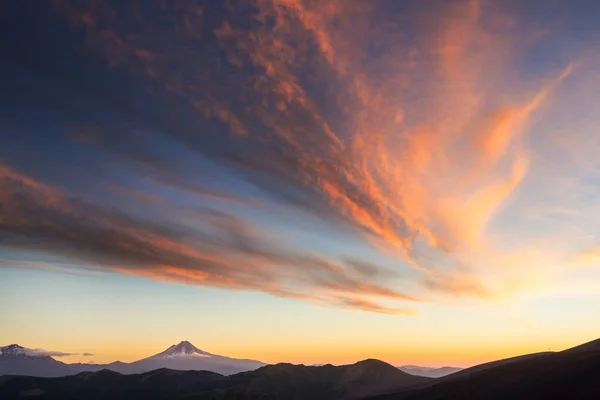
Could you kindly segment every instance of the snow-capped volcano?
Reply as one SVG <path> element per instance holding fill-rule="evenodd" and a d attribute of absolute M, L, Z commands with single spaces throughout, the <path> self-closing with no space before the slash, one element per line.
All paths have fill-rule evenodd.
<path fill-rule="evenodd" d="M 44 357 L 48 356 L 52 353 L 59 353 L 57 352 L 50 352 L 43 349 L 33 349 L 24 347 L 17 344 L 11 344 L 6 346 L 0 347 L 0 356 L 10 356 L 15 357 L 19 356 L 36 357 Z"/>
<path fill-rule="evenodd" d="M 159 368 L 167 368 L 177 370 L 205 370 L 219 373 L 227 375 L 259 368 L 265 364 L 256 360 L 238 359 L 232 358 L 210 353 L 197 348 L 188 341 L 183 341 L 178 344 L 170 346 L 169 348 L 162 352 L 147 358 L 128 364 L 136 370 L 147 371 Z"/>
<path fill-rule="evenodd" d="M 11 344 L 9 345 L 0 347 L 0 375 L 24 375 L 48 377 L 64 376 L 70 373 L 71 371 L 68 365 L 59 361 L 55 360 L 46 353 L 49 353 L 41 349 L 32 349 L 21 346 L 17 344 Z"/>
<path fill-rule="evenodd" d="M 57 352 L 51 352 L 41 349 L 30 349 L 14 344 L 0 347 L 0 375 L 25 375 L 46 377 L 63 376 L 78 373 L 84 371 L 97 371 L 106 369 L 125 374 L 143 373 L 161 368 L 187 371 L 191 370 L 202 371 L 210 371 L 225 375 L 230 375 L 240 372 L 254 370 L 267 364 L 258 361 L 247 359 L 238 359 L 210 353 L 199 349 L 187 341 L 183 341 L 178 344 L 171 346 L 162 352 L 146 358 L 129 363 L 115 362 L 108 364 L 84 364 L 80 363 L 68 364 L 53 359 L 51 355 Z"/>
<path fill-rule="evenodd" d="M 16 344 L 13 344 L 1 347 L 0 348 L 0 355 L 11 356 L 16 356 L 27 355 L 29 349 L 27 349 L 23 347 Z"/>
<path fill-rule="evenodd" d="M 209 358 L 213 356 L 213 355 L 197 348 L 188 341 L 183 341 L 178 344 L 170 346 L 168 349 L 149 358 L 156 359 L 172 359 L 191 358 L 202 357 Z"/>

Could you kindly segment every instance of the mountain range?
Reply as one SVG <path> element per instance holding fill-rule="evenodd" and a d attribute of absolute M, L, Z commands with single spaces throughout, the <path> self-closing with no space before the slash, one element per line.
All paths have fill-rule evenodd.
<path fill-rule="evenodd" d="M 151 399 L 157 400 L 178 399 L 198 400 L 231 399 L 303 399 L 320 400 L 357 399 L 367 396 L 401 389 L 410 386 L 428 382 L 430 378 L 412 376 L 386 363 L 376 360 L 365 360 L 352 365 L 338 366 L 329 365 L 321 366 L 310 366 L 286 364 L 268 365 L 252 371 L 226 376 L 206 371 L 177 371 L 166 369 L 161 369 L 141 374 L 124 375 L 106 369 L 95 372 L 84 372 L 74 375 L 51 379 L 19 376 L 15 377 L 10 376 L 0 377 L 0 398 L 5 399 L 31 398 L 40 399 L 71 399 L 122 400 Z"/>
<path fill-rule="evenodd" d="M 47 356 L 38 356 L 33 350 L 14 344 L 0 348 L 0 375 L 24 375 L 42 377 L 57 377 L 75 374 L 86 371 L 99 371 L 105 369 L 124 374 L 133 374 L 146 372 L 162 368 L 167 368 L 175 370 L 203 370 L 228 375 L 256 369 L 267 364 L 255 360 L 237 359 L 209 353 L 199 349 L 187 341 L 183 341 L 178 344 L 171 346 L 164 351 L 149 357 L 129 363 L 117 361 L 109 364 L 93 364 L 79 363 L 67 364 Z"/>
<path fill-rule="evenodd" d="M 145 373 L 125 375 L 106 369 L 94 372 L 85 372 L 58 378 L 43 378 L 24 376 L 0 376 L 0 398 L 4 400 L 29 398 L 43 400 L 63 399 L 124 400 L 148 399 L 153 400 L 271 400 L 347 400 L 354 399 L 387 400 L 475 400 L 567 399 L 579 400 L 600 398 L 600 339 L 580 346 L 559 352 L 536 353 L 492 362 L 465 369 L 441 378 L 413 376 L 379 360 L 365 360 L 352 365 L 338 366 L 329 365 L 313 366 L 282 364 L 264 366 L 254 370 L 226 376 L 208 371 L 177 371 L 163 368 Z"/>
<path fill-rule="evenodd" d="M 126 363 L 118 361 L 107 364 L 79 363 L 66 364 L 46 355 L 40 350 L 30 349 L 14 344 L 0 348 L 0 375 L 23 375 L 43 377 L 58 377 L 75 374 L 86 371 L 98 371 L 105 369 L 124 374 L 131 374 L 142 373 L 162 368 L 177 370 L 202 370 L 227 375 L 253 370 L 267 364 L 255 360 L 237 359 L 213 354 L 199 349 L 188 341 L 182 341 L 157 354 L 131 363 Z M 461 370 L 458 368 L 450 367 L 434 368 L 414 366 L 400 366 L 399 369 L 412 375 L 431 377 L 439 377 Z"/>
<path fill-rule="evenodd" d="M 600 339 L 559 352 L 541 352 L 487 363 L 468 368 L 451 375 L 428 382 L 422 385 L 371 398 L 370 400 L 457 400 L 461 399 L 488 400 L 554 399 L 568 400 L 600 399 Z"/>
<path fill-rule="evenodd" d="M 410 365 L 404 365 L 402 366 L 398 366 L 399 369 L 412 375 L 424 376 L 426 377 L 437 378 L 449 375 L 462 370 L 462 368 L 447 366 L 442 367 L 438 368 L 426 367 Z"/>

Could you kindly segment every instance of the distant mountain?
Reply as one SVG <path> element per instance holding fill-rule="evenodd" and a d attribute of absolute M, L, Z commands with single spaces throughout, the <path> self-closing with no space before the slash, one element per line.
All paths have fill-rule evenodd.
<path fill-rule="evenodd" d="M 367 360 L 344 366 L 310 366 L 286 364 L 268 365 L 257 369 L 228 376 L 206 371 L 177 371 L 163 368 L 145 373 L 124 375 L 105 369 L 56 378 L 42 378 L 23 376 L 0 376 L 0 400 L 31 398 L 46 400 L 62 399 L 127 400 L 145 399 L 154 400 L 267 400 L 348 400 L 353 399 L 386 400 L 509 400 L 550 399 L 571 400 L 600 399 L 600 339 L 564 351 L 537 353 L 486 363 L 437 379 L 411 375 L 381 361 Z M 220 357 L 203 351 L 185 341 L 156 355 L 140 361 L 175 360 L 207 360 Z M 22 346 L 12 345 L 2 349 L 2 360 L 20 360 L 24 362 L 46 362 L 50 359 L 59 365 L 73 367 L 45 357 L 34 357 Z"/>
<path fill-rule="evenodd" d="M 31 352 L 27 349 L 23 347 L 16 344 L 11 344 L 11 345 L 0 347 L 0 355 L 9 356 L 19 356 L 26 355 Z"/>
<path fill-rule="evenodd" d="M 201 370 L 214 372 L 225 375 L 233 374 L 256 369 L 267 364 L 258 361 L 243 359 L 237 359 L 213 354 L 200 350 L 187 341 L 183 341 L 178 344 L 171 346 L 162 352 L 150 357 L 130 363 L 126 363 L 118 361 L 108 364 L 86 364 L 82 363 L 66 364 L 49 357 L 32 356 L 28 354 L 34 354 L 34 350 L 15 345 L 7 346 L 0 348 L 0 375 L 12 374 L 45 377 L 55 377 L 75 374 L 86 371 L 92 372 L 106 369 L 124 374 L 136 374 L 163 368 L 175 370 Z"/>
<path fill-rule="evenodd" d="M 168 349 L 149 358 L 154 359 L 193 359 L 199 357 L 210 358 L 214 356 L 214 355 L 207 352 L 201 350 L 197 348 L 188 341 L 183 341 L 178 344 L 170 346 Z"/>
<path fill-rule="evenodd" d="M 372 400 L 457 400 L 461 399 L 478 400 L 497 400 L 554 399 L 567 400 L 600 399 L 600 338 L 598 340 L 560 352 L 547 352 L 531 354 L 492 362 L 466 369 L 445 377 L 437 379 L 419 386 L 397 391 L 395 393 L 373 397 Z"/>
<path fill-rule="evenodd" d="M 36 351 L 33 349 L 29 349 L 16 344 L 0 347 L 0 375 L 29 375 L 43 377 L 55 377 L 62 376 L 72 373 L 69 365 L 56 360 L 48 356 L 35 355 Z"/>
<path fill-rule="evenodd" d="M 397 368 L 412 375 L 422 376 L 434 378 L 437 378 L 449 375 L 462 370 L 462 368 L 446 366 L 438 368 L 426 367 L 417 366 L 411 365 L 405 365 L 397 367 Z"/>
<path fill-rule="evenodd" d="M 162 369 L 141 374 L 123 375 L 107 370 L 92 372 L 85 372 L 75 375 L 51 379 L 28 377 L 0 377 L 0 398 L 9 400 L 26 397 L 44 400 L 60 399 L 131 400 L 143 399 L 162 400 L 172 399 L 201 400 L 257 399 L 298 400 L 322 400 L 355 399 L 365 396 L 395 390 L 412 385 L 429 382 L 428 378 L 412 376 L 401 371 L 390 365 L 377 360 L 366 360 L 352 365 L 340 366 L 327 365 L 320 367 L 286 364 L 269 365 L 253 371 L 226 376 L 204 371 L 178 371 Z"/>
<path fill-rule="evenodd" d="M 225 375 L 229 375 L 241 372 L 253 370 L 266 365 L 266 364 L 256 360 L 238 359 L 212 354 L 204 351 L 197 348 L 187 341 L 183 341 L 178 344 L 170 347 L 162 352 L 147 358 L 132 363 L 122 367 L 117 367 L 108 365 L 105 367 L 124 373 L 138 373 L 145 372 L 161 368 L 166 368 L 176 370 L 203 370 L 210 371 Z"/>

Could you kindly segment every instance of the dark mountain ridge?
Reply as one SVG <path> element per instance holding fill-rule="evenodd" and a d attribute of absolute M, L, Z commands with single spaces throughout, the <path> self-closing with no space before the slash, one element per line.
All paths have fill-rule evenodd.
<path fill-rule="evenodd" d="M 342 366 L 327 365 L 319 367 L 288 364 L 269 365 L 252 371 L 226 376 L 206 371 L 180 371 L 161 369 L 141 374 L 124 375 L 106 369 L 94 372 L 84 372 L 74 375 L 57 378 L 41 378 L 18 376 L 7 376 L 0 380 L 0 399 L 18 399 L 25 395 L 31 398 L 48 400 L 61 399 L 122 400 L 148 399 L 152 400 L 191 399 L 304 399 L 319 400 L 354 399 L 425 382 L 430 379 L 407 374 L 386 363 L 376 360 L 366 360 L 355 364 Z"/>
<path fill-rule="evenodd" d="M 12 344 L 0 348 L 0 375 L 27 375 L 38 376 L 57 377 L 66 375 L 72 373 L 72 369 L 69 365 L 56 360 L 49 356 L 39 355 L 32 355 L 31 350 L 16 344 Z"/>
<path fill-rule="evenodd" d="M 439 367 L 439 368 L 424 367 L 412 365 L 403 365 L 396 368 L 400 368 L 399 369 L 412 375 L 424 376 L 433 378 L 437 378 L 449 375 L 457 372 L 462 370 L 463 368 L 448 366 Z"/>
<path fill-rule="evenodd" d="M 372 397 L 372 400 L 451 400 L 467 399 L 472 400 L 568 399 L 600 399 L 600 339 L 559 352 L 541 352 L 492 362 L 469 368 L 448 376 L 414 387 L 402 389 L 394 393 Z"/>
<path fill-rule="evenodd" d="M 164 368 L 140 374 L 123 375 L 107 369 L 57 378 L 39 378 L 23 376 L 0 376 L 0 398 L 4 400 L 27 398 L 45 400 L 65 399 L 118 400 L 175 400 L 179 399 L 196 400 L 340 400 L 358 399 L 381 400 L 483 400 L 560 399 L 583 400 L 600 399 L 600 339 L 559 352 L 536 353 L 487 363 L 463 370 L 442 378 L 434 379 L 411 375 L 379 360 L 365 360 L 352 365 L 336 366 L 331 365 L 313 366 L 286 364 L 269 365 L 257 369 L 228 376 L 206 371 L 178 371 Z"/>

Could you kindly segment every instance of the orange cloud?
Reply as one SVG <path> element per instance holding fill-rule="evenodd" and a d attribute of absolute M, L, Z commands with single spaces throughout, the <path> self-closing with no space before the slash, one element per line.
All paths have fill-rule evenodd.
<path fill-rule="evenodd" d="M 395 301 L 417 301 L 417 298 L 386 287 L 378 280 L 380 275 L 390 277 L 390 271 L 356 260 L 344 264 L 300 250 L 294 251 L 265 236 L 253 225 L 232 215 L 208 209 L 198 213 L 195 228 L 160 224 L 138 219 L 94 205 L 71 200 L 64 194 L 0 163 L 0 201 L 0 232 L 3 236 L 2 246 L 18 250 L 34 251 L 92 266 L 91 270 L 116 272 L 175 282 L 232 289 L 261 291 L 279 296 L 322 303 L 338 304 L 333 299 L 343 293 L 349 300 L 357 296 L 377 297 Z M 43 263 L 17 260 L 6 264 L 14 267 L 47 268 Z M 343 307 L 352 307 L 350 302 Z M 378 307 L 374 302 L 371 308 Z"/>
<path fill-rule="evenodd" d="M 173 38 L 166 46 L 155 38 L 152 22 L 139 21 L 147 35 L 133 36 L 103 6 L 95 5 L 88 10 L 62 10 L 69 19 L 84 25 L 90 37 L 96 40 L 90 45 L 118 67 L 137 76 L 152 69 L 145 82 L 157 90 L 155 122 L 182 144 L 237 172 L 269 194 L 336 222 L 343 220 L 379 248 L 385 248 L 422 273 L 423 287 L 444 292 L 487 293 L 482 268 L 471 264 L 483 254 L 493 254 L 487 234 L 489 224 L 526 177 L 530 161 L 523 137 L 532 114 L 541 107 L 557 85 L 572 72 L 570 65 L 548 83 L 526 88 L 514 75 L 514 58 L 525 46 L 515 17 L 504 12 L 499 5 L 472 0 L 443 2 L 428 10 L 415 9 L 414 21 L 391 22 L 374 24 L 375 18 L 382 18 L 376 4 L 351 1 L 329 1 L 280 0 L 255 2 L 257 11 L 248 15 L 244 24 L 226 15 L 212 22 L 216 27 L 202 45 L 205 52 L 197 52 L 197 30 L 190 30 L 189 18 L 203 25 L 205 13 L 197 9 L 179 11 L 164 4 L 159 10 L 173 16 Z M 379 286 L 361 285 L 319 262 L 319 270 L 335 275 L 333 284 L 329 275 L 309 274 L 303 278 L 331 290 L 360 291 L 371 295 L 394 297 L 395 293 Z M 289 259 L 268 257 L 263 268 L 274 268 Z M 205 275 L 187 272 L 185 279 L 202 280 Z M 202 257 L 182 250 L 175 250 L 189 257 Z M 285 273 L 297 280 L 296 271 Z M 221 65 L 224 52 L 228 65 Z M 177 269 L 168 273 L 177 277 Z"/>
<path fill-rule="evenodd" d="M 343 307 L 353 309 L 358 309 L 366 311 L 379 313 L 383 314 L 400 315 L 407 315 L 411 316 L 416 314 L 415 310 L 406 308 L 390 308 L 379 305 L 370 301 L 358 298 L 352 298 L 340 297 L 332 300 Z"/>

